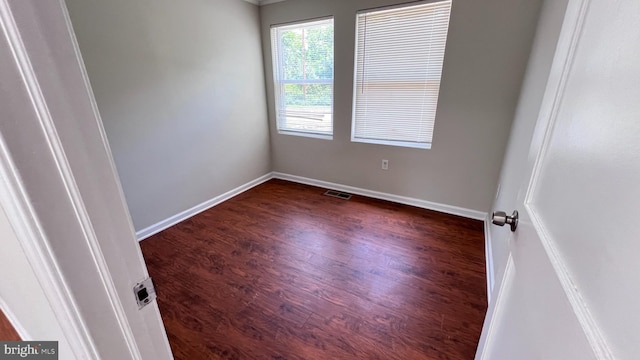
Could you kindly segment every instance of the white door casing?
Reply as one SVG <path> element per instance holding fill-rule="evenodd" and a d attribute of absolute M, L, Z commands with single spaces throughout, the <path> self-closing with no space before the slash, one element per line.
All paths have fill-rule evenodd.
<path fill-rule="evenodd" d="M 0 283 L 0 308 L 13 326 L 21 339 L 58 339 L 58 352 L 71 355 L 73 352 L 69 343 L 40 284 L 34 271 L 29 262 L 14 230 L 11 226 L 6 212 L 2 206 L 4 195 L 0 195 L 0 242 L 2 251 L 0 251 L 0 271 L 2 275 Z"/>
<path fill-rule="evenodd" d="M 171 353 L 157 305 L 154 303 L 138 311 L 132 290 L 134 284 L 148 276 L 141 252 L 134 233 L 105 136 L 63 0 L 0 0 L 0 106 L 3 110 L 0 125 L 0 201 L 63 331 L 73 354 L 61 354 L 61 358 L 94 359 L 172 359 Z"/>
<path fill-rule="evenodd" d="M 640 317 L 634 306 L 640 292 L 639 272 L 640 230 L 635 224 L 640 210 L 640 120 L 640 3 L 636 1 L 570 0 L 532 143 L 527 169 L 530 181 L 522 184 L 518 202 L 522 221 L 510 241 L 511 255 L 505 278 L 486 321 L 476 359 L 635 359 L 640 352 Z"/>
<path fill-rule="evenodd" d="M 568 0 L 547 0 L 542 3 L 536 31 L 520 93 L 520 98 L 515 112 L 512 126 L 499 180 L 499 186 L 493 208 L 503 210 L 517 208 L 517 199 L 522 182 L 527 180 L 526 175 L 528 152 L 545 91 L 565 13 L 567 8 Z M 487 260 L 487 280 L 489 289 L 498 288 L 503 277 L 509 254 L 509 241 L 510 231 L 491 225 L 491 220 L 487 218 L 485 225 Z M 489 301 L 492 301 L 492 292 L 488 291 Z"/>

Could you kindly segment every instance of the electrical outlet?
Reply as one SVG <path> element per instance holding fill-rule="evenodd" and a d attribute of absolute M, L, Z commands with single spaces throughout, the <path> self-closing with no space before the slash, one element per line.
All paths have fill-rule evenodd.
<path fill-rule="evenodd" d="M 382 170 L 388 170 L 389 162 L 388 160 L 383 159 L 381 165 Z"/>

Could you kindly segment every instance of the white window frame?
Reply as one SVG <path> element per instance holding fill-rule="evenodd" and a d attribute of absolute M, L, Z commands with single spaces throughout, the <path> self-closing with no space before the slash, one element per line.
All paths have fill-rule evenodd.
<path fill-rule="evenodd" d="M 433 111 L 433 116 L 424 122 L 432 128 L 421 142 L 402 140 L 386 139 L 367 137 L 357 132 L 358 124 L 358 91 L 362 90 L 362 84 L 359 86 L 358 82 L 364 82 L 363 78 L 359 78 L 359 70 L 360 66 L 364 66 L 363 59 L 359 53 L 360 44 L 359 39 L 361 38 L 360 33 L 359 19 L 368 14 L 373 14 L 385 12 L 391 12 L 395 10 L 401 11 L 405 9 L 417 6 L 427 6 L 445 3 L 449 3 L 449 12 L 446 20 L 447 26 L 445 33 L 445 48 L 449 24 L 450 13 L 452 4 L 452 0 L 441 0 L 437 1 L 424 1 L 358 11 L 356 18 L 355 38 L 354 61 L 353 97 L 352 110 L 352 118 L 351 141 L 356 142 L 396 146 L 425 149 L 430 149 L 433 141 L 433 128 L 435 125 L 435 114 L 437 110 L 437 99 L 440 91 L 442 74 L 441 68 L 438 79 L 438 90 L 435 96 L 434 106 L 428 109 Z M 444 54 L 442 57 L 442 64 L 444 61 Z M 360 106 L 361 111 L 363 106 Z"/>
<path fill-rule="evenodd" d="M 334 86 L 335 78 L 335 69 L 330 80 L 322 79 L 290 80 L 284 80 L 282 75 L 283 69 L 281 62 L 283 56 L 281 52 L 283 46 L 279 44 L 275 46 L 276 36 L 279 43 L 281 40 L 277 35 L 278 29 L 311 26 L 318 24 L 329 22 L 334 26 L 334 38 L 332 39 L 334 47 L 334 68 L 335 66 L 335 25 L 333 15 L 327 17 L 317 18 L 294 22 L 272 25 L 270 31 L 270 35 L 272 47 L 272 63 L 274 90 L 274 110 L 276 118 L 276 129 L 279 134 L 292 135 L 322 139 L 333 140 L 335 88 Z M 284 84 L 332 84 L 331 119 L 331 131 L 312 131 L 308 130 L 287 128 L 283 127 L 284 121 L 280 110 L 284 108 Z"/>

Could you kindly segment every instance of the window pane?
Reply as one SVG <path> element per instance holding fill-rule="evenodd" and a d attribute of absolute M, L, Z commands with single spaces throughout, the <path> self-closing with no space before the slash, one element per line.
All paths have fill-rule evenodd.
<path fill-rule="evenodd" d="M 332 84 L 284 84 L 285 102 L 284 107 L 279 110 L 279 117 L 284 118 L 288 131 L 298 131 L 330 134 L 332 130 Z"/>
<path fill-rule="evenodd" d="M 305 71 L 306 79 L 316 79 L 333 80 L 333 75 L 334 54 L 333 43 L 334 34 L 333 31 L 333 26 L 311 27 L 305 32 L 306 48 L 306 62 Z"/>
<path fill-rule="evenodd" d="M 292 29 L 290 30 L 285 30 L 281 32 L 282 51 L 283 57 L 281 66 L 282 66 L 284 74 L 284 80 L 296 80 L 303 79 L 303 69 L 302 54 L 303 44 L 302 39 L 303 29 Z"/>
<path fill-rule="evenodd" d="M 333 26 L 333 19 L 273 27 L 271 32 L 273 57 L 277 125 L 279 131 L 290 133 L 332 135 L 333 89 L 333 72 L 334 56 L 333 41 L 334 37 Z"/>
<path fill-rule="evenodd" d="M 426 3 L 398 8 L 371 11 L 359 13 L 357 19 L 356 58 L 354 88 L 354 115 L 352 127 L 352 141 L 386 143 L 394 145 L 429 148 L 432 140 L 446 41 L 451 4 L 450 0 L 433 3 Z"/>

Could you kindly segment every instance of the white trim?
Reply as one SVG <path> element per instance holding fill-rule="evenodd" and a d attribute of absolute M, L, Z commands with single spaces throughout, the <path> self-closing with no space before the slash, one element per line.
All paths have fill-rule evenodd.
<path fill-rule="evenodd" d="M 490 303 L 488 309 L 483 326 L 481 337 L 479 341 L 475 359 L 482 360 L 492 360 L 487 358 L 495 335 L 495 330 L 497 327 L 499 317 L 504 309 L 505 308 L 502 303 L 504 302 L 505 294 L 509 293 L 510 288 L 514 274 L 514 262 L 511 254 L 509 254 L 505 271 L 494 304 Z"/>
<path fill-rule="evenodd" d="M 99 241 L 94 229 L 87 209 L 83 200 L 60 138 L 56 130 L 56 126 L 48 109 L 43 95 L 34 74 L 28 74 L 33 77 L 36 88 L 31 90 L 37 91 L 36 95 L 37 103 L 41 103 L 42 107 L 37 107 L 42 113 L 40 120 L 46 132 L 46 136 L 54 155 L 66 189 L 70 198 L 93 258 L 94 263 L 98 266 L 100 278 L 106 291 L 111 305 L 130 352 L 134 359 L 142 359 L 134 334 L 121 301 L 118 294 L 117 289 L 110 272 Z M 65 24 L 69 33 L 73 35 L 71 22 L 64 1 L 59 2 L 64 14 Z M 80 62 L 78 44 L 74 39 L 73 46 L 76 57 Z M 83 73 L 84 86 L 88 89 L 87 79 Z M 97 113 L 93 104 L 94 115 Z"/>
<path fill-rule="evenodd" d="M 269 180 L 273 178 L 272 173 L 268 173 L 260 177 L 238 187 L 195 206 L 141 230 L 135 233 L 139 242 L 157 233 L 183 221 L 227 200 Z"/>
<path fill-rule="evenodd" d="M 4 300 L 0 296 L 0 309 L 4 314 L 18 334 L 23 341 L 28 341 L 34 339 L 22 325 L 18 319 L 8 306 Z"/>
<path fill-rule="evenodd" d="M 432 148 L 432 142 L 420 143 L 418 142 L 400 141 L 385 140 L 362 138 L 358 138 L 354 137 L 354 131 L 352 127 L 352 134 L 351 141 L 353 142 L 374 144 L 391 146 L 404 147 L 412 148 L 423 149 L 427 150 Z"/>
<path fill-rule="evenodd" d="M 333 140 L 333 134 L 327 134 L 317 133 L 298 131 L 286 130 L 278 129 L 277 132 L 281 135 L 297 136 L 313 138 L 325 140 Z"/>
<path fill-rule="evenodd" d="M 284 0 L 258 0 L 260 6 L 267 5 L 271 4 L 286 1 Z"/>
<path fill-rule="evenodd" d="M 243 0 L 243 1 L 256 5 L 261 6 L 276 3 L 286 1 L 284 0 Z"/>
<path fill-rule="evenodd" d="M 123 333 L 129 349 L 134 359 L 142 359 L 143 355 L 139 346 L 137 335 L 131 325 L 130 320 L 119 295 L 116 285 L 108 267 L 107 261 L 101 247 L 100 239 L 94 229 L 88 210 L 81 197 L 80 191 L 72 174 L 70 164 L 65 162 L 66 170 L 70 175 L 72 188 L 70 193 L 80 208 L 76 210 L 80 219 L 95 262 L 98 266 L 101 279 L 106 289 L 118 323 Z M 111 171 L 111 177 L 118 190 L 119 201 L 124 205 L 121 210 L 126 213 L 127 218 L 130 219 L 130 215 L 115 166 L 112 153 L 109 145 L 95 98 L 84 63 L 66 4 L 63 0 L 58 0 L 77 63 L 93 115 L 93 119 L 97 124 L 98 132 L 108 160 L 107 165 Z M 163 344 L 165 354 L 172 354 L 163 324 L 159 327 L 165 340 Z M 148 276 L 142 253 L 138 253 L 139 262 L 144 269 L 144 277 Z M 132 238 L 135 232 L 132 223 L 128 221 L 128 230 Z M 155 315 L 156 321 L 163 322 L 157 309 Z M 164 353 L 159 348 L 154 354 Z M 62 141 L 56 137 L 56 141 Z"/>
<path fill-rule="evenodd" d="M 490 227 L 492 223 L 489 215 L 487 213 L 484 223 L 485 249 L 486 272 L 487 284 L 487 298 L 489 305 L 492 300 L 492 295 L 493 289 L 495 282 L 495 266 L 493 258 L 491 232 Z"/>
<path fill-rule="evenodd" d="M 63 0 L 58 0 L 61 2 L 61 6 L 69 34 L 70 39 L 72 40 L 74 52 L 75 52 L 78 66 L 87 92 L 94 116 L 94 120 L 99 124 L 98 128 L 103 146 L 105 147 L 107 156 L 109 161 L 109 166 L 112 172 L 114 181 L 119 191 L 120 202 L 125 205 L 122 210 L 126 212 L 126 216 L 131 219 L 130 212 L 126 202 L 121 182 L 115 165 L 115 161 L 113 157 L 113 153 L 110 147 L 103 123 L 93 91 L 93 88 L 90 81 L 75 33 L 67 7 Z M 129 223 L 131 234 L 135 233 L 135 229 L 130 221 Z M 140 253 L 140 258 L 141 264 L 145 262 L 144 257 Z M 169 345 L 167 341 L 167 346 Z"/>
<path fill-rule="evenodd" d="M 277 172 L 271 172 L 238 187 L 170 217 L 157 223 L 135 232 L 139 242 L 170 227 L 211 208 L 254 187 L 274 178 L 315 186 L 332 189 L 369 197 L 403 204 L 477 220 L 482 220 L 487 218 L 487 213 L 474 210 L 407 197 L 380 192 L 334 183 L 293 175 Z"/>
<path fill-rule="evenodd" d="M 596 320 L 592 314 L 587 303 L 576 286 L 567 264 L 554 241 L 546 229 L 533 201 L 538 185 L 542 167 L 548 151 L 559 110 L 565 94 L 567 80 L 573 65 L 575 53 L 583 33 L 583 27 L 589 8 L 590 0 L 571 0 L 568 5 L 564 24 L 558 44 L 550 77 L 545 93 L 538 121 L 543 124 L 544 135 L 536 158 L 524 202 L 525 207 L 530 217 L 533 227 L 537 233 L 549 259 L 580 325 L 597 359 L 615 359 L 613 352 Z M 532 150 L 536 151 L 535 144 Z"/>
<path fill-rule="evenodd" d="M 87 242 L 91 250 L 92 257 L 99 270 L 99 274 L 108 295 L 110 303 L 115 314 L 120 327 L 124 335 L 133 359 L 142 359 L 134 336 L 111 276 L 87 211 L 79 191 L 66 155 L 47 104 L 23 43 L 19 37 L 17 27 L 9 32 L 9 39 L 12 45 L 15 59 L 20 70 L 45 135 L 70 200 Z M 9 22 L 10 27 L 16 25 Z"/>
<path fill-rule="evenodd" d="M 580 325 L 587 338 L 590 345 L 597 359 L 608 360 L 614 360 L 616 359 L 604 335 L 602 330 L 590 310 L 586 301 L 577 287 L 569 270 L 566 262 L 545 227 L 543 222 L 537 212 L 534 205 L 530 204 L 524 204 L 530 216 L 532 224 L 539 237 L 541 242 L 566 295 Z"/>
<path fill-rule="evenodd" d="M 0 201 L 6 206 L 7 216 L 36 275 L 55 313 L 75 355 L 79 358 L 97 358 L 97 350 L 68 286 L 61 272 L 44 231 L 38 220 L 5 142 L 0 136 Z M 51 125 L 48 111 L 37 81 L 17 25 L 14 20 L 10 5 L 4 0 L 0 0 L 0 25 L 11 47 L 11 51 L 33 103 L 35 111 L 43 127 L 50 137 L 50 130 L 47 125 Z M 57 157 L 60 155 L 54 145 L 50 143 L 51 149 Z"/>
<path fill-rule="evenodd" d="M 386 193 L 345 185 L 319 180 L 288 174 L 277 172 L 273 172 L 273 178 L 281 179 L 304 184 L 346 192 L 369 197 L 398 203 L 459 216 L 477 220 L 484 220 L 488 213 L 475 210 L 418 199 Z"/>
<path fill-rule="evenodd" d="M 11 158 L 3 137 L 0 135 L 0 201 L 5 207 L 7 217 L 44 292 L 77 358 L 96 358 L 97 352 L 92 339 L 89 334 L 88 328 L 81 315 L 79 309 L 61 272 L 56 259 L 49 245 L 48 241 L 29 199 L 21 179 Z M 0 1 L 0 16 L 3 9 L 4 3 Z"/>

